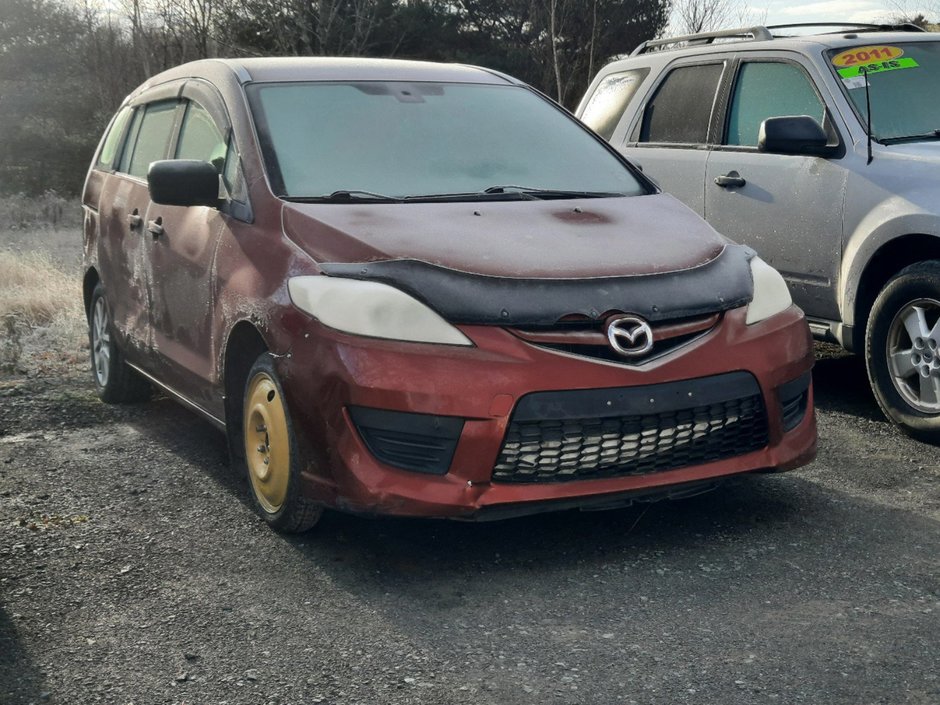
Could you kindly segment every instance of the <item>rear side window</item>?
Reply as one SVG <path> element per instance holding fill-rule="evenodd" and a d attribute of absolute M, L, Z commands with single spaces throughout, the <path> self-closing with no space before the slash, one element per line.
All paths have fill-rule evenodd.
<path fill-rule="evenodd" d="M 98 159 L 95 166 L 100 169 L 109 170 L 113 168 L 115 159 L 129 118 L 131 114 L 131 108 L 125 107 L 118 114 L 111 126 L 105 139 Z"/>
<path fill-rule="evenodd" d="M 806 73 L 794 64 L 778 62 L 750 62 L 742 65 L 737 79 L 728 119 L 726 145 L 757 146 L 760 124 L 766 119 L 772 117 L 807 115 L 823 123 L 825 110 Z"/>
<path fill-rule="evenodd" d="M 603 78 L 588 101 L 581 115 L 581 120 L 606 140 L 611 138 L 628 104 L 649 72 L 648 67 L 635 70 L 613 73 Z"/>
<path fill-rule="evenodd" d="M 723 63 L 715 63 L 676 68 L 670 72 L 654 97 L 646 107 L 640 141 L 645 142 L 692 144 L 705 144 L 708 138 L 708 130 L 717 88 L 723 69 Z"/>
<path fill-rule="evenodd" d="M 174 128 L 177 103 L 173 101 L 151 104 L 147 106 L 137 127 L 137 131 L 130 154 L 126 170 L 130 175 L 145 178 L 151 162 L 166 158 L 168 147 Z"/>

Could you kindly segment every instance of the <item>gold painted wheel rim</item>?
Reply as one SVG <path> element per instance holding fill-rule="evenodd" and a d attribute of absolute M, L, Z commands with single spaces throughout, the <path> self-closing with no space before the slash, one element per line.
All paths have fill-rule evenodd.
<path fill-rule="evenodd" d="M 265 511 L 273 514 L 279 511 L 285 502 L 290 475 L 290 448 L 286 412 L 277 386 L 271 376 L 261 371 L 253 377 L 248 387 L 244 415 L 244 428 L 245 450 L 250 480 L 256 498 Z"/>

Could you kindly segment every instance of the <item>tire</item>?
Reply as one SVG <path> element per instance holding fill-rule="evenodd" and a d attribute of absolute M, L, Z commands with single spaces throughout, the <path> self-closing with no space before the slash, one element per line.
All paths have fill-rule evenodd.
<path fill-rule="evenodd" d="M 259 356 L 249 371 L 245 381 L 241 419 L 243 447 L 243 464 L 248 480 L 254 506 L 259 515 L 275 530 L 286 533 L 299 533 L 310 529 L 317 523 L 322 513 L 322 506 L 302 496 L 301 487 L 301 473 L 303 462 L 281 386 L 270 355 L 266 352 Z"/>
<path fill-rule="evenodd" d="M 125 363 L 123 355 L 115 339 L 113 324 L 103 285 L 99 282 L 93 291 L 88 313 L 88 325 L 91 371 L 97 394 L 101 400 L 107 403 L 125 403 L 147 401 L 153 392 L 149 383 Z"/>
<path fill-rule="evenodd" d="M 886 416 L 910 436 L 929 443 L 940 443 L 940 327 L 940 261 L 927 261 L 908 266 L 891 279 L 878 296 L 871 311 L 866 332 L 865 356 L 869 378 L 875 397 Z"/>

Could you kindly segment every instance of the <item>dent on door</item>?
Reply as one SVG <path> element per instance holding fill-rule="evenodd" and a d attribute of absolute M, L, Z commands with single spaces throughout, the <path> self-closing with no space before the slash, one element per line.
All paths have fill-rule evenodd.
<path fill-rule="evenodd" d="M 109 204 L 99 212 L 100 231 L 98 243 L 98 263 L 101 279 L 104 283 L 112 320 L 122 349 L 130 362 L 145 363 L 152 344 L 150 321 L 149 255 L 147 242 L 142 236 L 140 211 L 147 208 L 149 197 L 145 186 L 133 180 L 114 174 L 107 178 L 102 189 L 100 204 Z"/>

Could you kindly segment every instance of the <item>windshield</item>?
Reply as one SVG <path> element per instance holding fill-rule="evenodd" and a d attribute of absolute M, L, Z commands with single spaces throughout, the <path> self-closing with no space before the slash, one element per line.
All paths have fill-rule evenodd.
<path fill-rule="evenodd" d="M 337 196 L 369 200 L 447 194 L 474 194 L 482 198 L 549 198 L 552 191 L 563 191 L 565 197 L 593 195 L 637 195 L 649 192 L 630 171 L 584 128 L 551 103 L 524 87 L 472 84 L 384 82 L 259 84 L 247 88 L 272 186 L 280 196 L 306 198 Z"/>
<path fill-rule="evenodd" d="M 905 138 L 918 139 L 935 139 L 940 137 L 940 42 L 909 42 L 889 45 L 867 45 L 845 50 L 833 50 L 828 53 L 831 64 L 863 123 L 867 121 L 865 78 L 867 72 L 871 104 L 872 138 L 881 141 L 900 141 Z"/>

